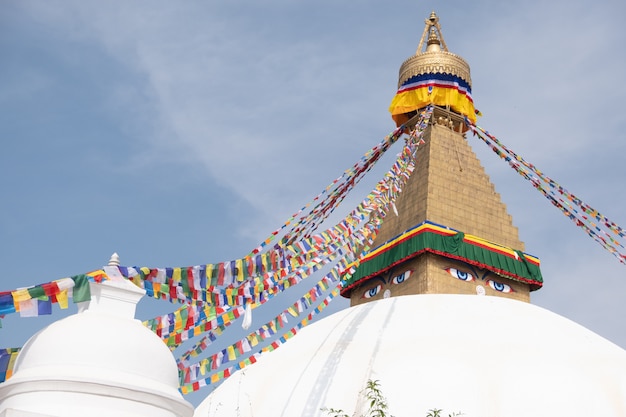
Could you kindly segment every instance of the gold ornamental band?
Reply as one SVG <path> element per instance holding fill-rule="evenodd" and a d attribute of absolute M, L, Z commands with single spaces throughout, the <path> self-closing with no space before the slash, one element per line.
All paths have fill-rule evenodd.
<path fill-rule="evenodd" d="M 407 80 L 411 77 L 427 73 L 445 73 L 460 77 L 471 86 L 470 68 L 466 61 L 457 55 L 446 51 L 437 51 L 435 52 L 424 52 L 413 56 L 404 61 L 400 68 L 399 77 L 398 88 Z"/>

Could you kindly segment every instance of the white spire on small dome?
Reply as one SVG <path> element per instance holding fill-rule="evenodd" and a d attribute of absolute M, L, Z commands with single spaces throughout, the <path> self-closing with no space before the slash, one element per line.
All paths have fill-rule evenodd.
<path fill-rule="evenodd" d="M 111 256 L 109 262 L 108 261 L 108 266 L 119 266 L 120 264 L 120 260 L 119 256 L 115 251 Z"/>
<path fill-rule="evenodd" d="M 108 264 L 109 265 L 102 267 L 109 279 L 100 283 L 96 283 L 90 282 L 91 300 L 79 306 L 79 314 L 88 311 L 108 314 L 124 318 L 134 319 L 137 304 L 146 292 L 122 276 L 119 270 L 119 255 L 113 252 Z"/>

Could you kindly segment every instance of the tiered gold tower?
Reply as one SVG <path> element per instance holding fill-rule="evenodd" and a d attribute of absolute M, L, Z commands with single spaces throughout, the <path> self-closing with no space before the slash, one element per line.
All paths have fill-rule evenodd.
<path fill-rule="evenodd" d="M 419 110 L 431 104 L 435 106 L 430 123 L 423 136 L 425 143 L 418 148 L 416 168 L 396 202 L 398 217 L 393 212 L 387 215 L 370 252 L 353 277 L 346 282 L 342 295 L 350 298 L 353 305 L 390 296 L 440 293 L 494 295 L 529 301 L 531 291 L 541 287 L 542 281 L 538 259 L 523 252 L 524 246 L 504 204 L 465 137 L 466 121 L 475 121 L 469 66 L 462 58 L 447 51 L 437 17 L 433 12 L 428 19 L 416 55 L 405 61 L 400 68 L 399 88 L 389 110 L 399 127 Z"/>

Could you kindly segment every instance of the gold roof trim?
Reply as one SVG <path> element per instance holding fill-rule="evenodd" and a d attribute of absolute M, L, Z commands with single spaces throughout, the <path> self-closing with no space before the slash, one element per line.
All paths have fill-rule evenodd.
<path fill-rule="evenodd" d="M 463 79 L 471 86 L 470 68 L 467 62 L 459 56 L 453 53 L 449 52 L 444 40 L 439 23 L 439 18 L 433 11 L 428 19 L 425 20 L 425 27 L 415 55 L 404 61 L 400 68 L 398 83 L 398 88 L 408 79 L 414 76 L 429 73 L 445 73 L 457 76 Z M 421 50 L 426 40 L 426 51 Z"/>
<path fill-rule="evenodd" d="M 445 73 L 454 75 L 459 77 L 466 81 L 471 86 L 470 68 L 466 61 L 458 55 L 444 51 L 427 52 L 411 57 L 404 61 L 400 68 L 398 86 L 399 88 L 408 78 L 426 73 Z"/>

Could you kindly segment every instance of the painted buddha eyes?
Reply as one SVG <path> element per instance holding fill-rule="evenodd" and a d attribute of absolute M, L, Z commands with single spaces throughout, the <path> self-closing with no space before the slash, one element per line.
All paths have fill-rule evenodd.
<path fill-rule="evenodd" d="M 498 291 L 504 293 L 508 293 L 513 292 L 512 288 L 509 285 L 495 281 L 491 279 L 487 279 L 487 283 L 490 287 L 496 291 Z"/>
<path fill-rule="evenodd" d="M 458 279 L 463 281 L 470 282 L 478 280 L 477 276 L 473 273 L 465 271 L 460 270 L 452 267 L 444 268 L 449 274 Z M 485 279 L 486 273 L 480 278 L 488 284 L 490 288 L 496 291 L 503 293 L 510 293 L 515 291 L 509 285 L 489 278 Z"/>
<path fill-rule="evenodd" d="M 379 294 L 383 288 L 383 284 L 389 284 L 396 285 L 401 284 L 407 280 L 410 276 L 412 272 L 411 270 L 407 270 L 402 273 L 391 278 L 384 279 L 383 277 L 379 276 L 373 279 L 380 281 L 380 283 L 375 286 L 368 289 L 363 293 L 362 298 L 372 298 Z M 388 288 L 385 292 L 385 298 L 390 295 L 390 291 Z"/>
<path fill-rule="evenodd" d="M 392 282 L 394 284 L 400 284 L 408 279 L 411 273 L 410 269 L 397 276 L 393 277 Z"/>
<path fill-rule="evenodd" d="M 365 292 L 363 295 L 363 298 L 371 298 L 375 296 L 380 292 L 382 288 L 382 284 L 378 284 L 378 285 L 367 290 Z"/>
<path fill-rule="evenodd" d="M 463 281 L 468 281 L 468 282 L 476 280 L 476 276 L 473 274 L 469 272 L 459 270 L 455 268 L 449 267 L 450 268 L 445 268 L 445 269 L 448 273 L 454 277 Z"/>

